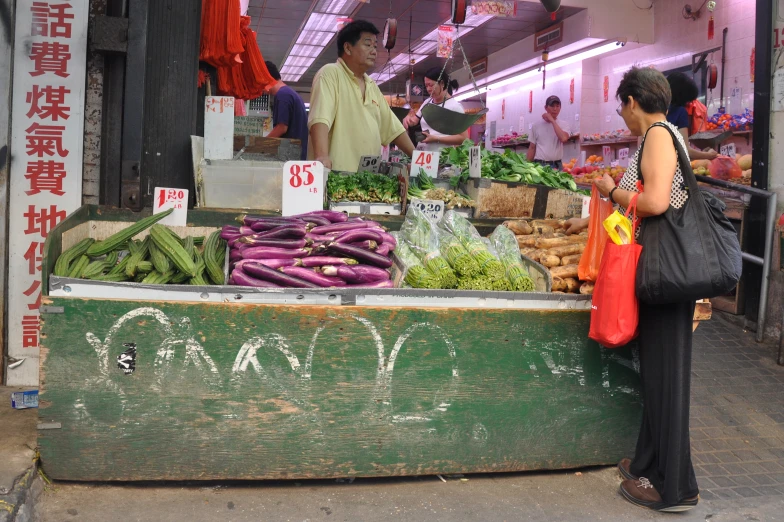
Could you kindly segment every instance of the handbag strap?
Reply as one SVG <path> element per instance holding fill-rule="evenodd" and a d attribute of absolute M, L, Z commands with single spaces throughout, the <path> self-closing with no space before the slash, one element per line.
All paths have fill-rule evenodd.
<path fill-rule="evenodd" d="M 689 190 L 689 197 L 695 196 L 701 197 L 697 181 L 692 169 L 688 154 L 683 147 L 670 127 L 663 122 L 657 122 L 650 127 L 643 138 L 638 156 L 638 177 L 644 185 L 644 179 L 641 167 L 644 147 L 648 132 L 654 127 L 661 127 L 667 130 L 670 134 L 672 138 L 674 146 L 676 150 L 678 163 L 680 167 L 682 176 Z"/>
<path fill-rule="evenodd" d="M 637 200 L 640 194 L 638 191 L 632 198 L 627 208 L 625 215 L 626 218 L 631 220 L 633 229 L 632 240 L 636 242 L 636 232 L 638 227 L 639 221 L 637 214 Z M 633 216 L 630 218 L 630 214 Z"/>

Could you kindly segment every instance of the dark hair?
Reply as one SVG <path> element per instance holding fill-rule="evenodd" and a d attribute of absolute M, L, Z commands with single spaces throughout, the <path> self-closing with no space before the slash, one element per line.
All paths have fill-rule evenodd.
<path fill-rule="evenodd" d="M 442 68 L 436 67 L 430 69 L 425 73 L 424 77 L 433 81 L 441 84 L 443 88 L 447 90 L 448 94 L 452 95 L 454 91 L 459 88 L 459 83 L 455 80 L 450 80 L 450 75 L 444 70 L 442 73 Z"/>
<path fill-rule="evenodd" d="M 279 81 L 281 80 L 281 75 L 277 67 L 273 62 L 269 61 L 265 61 L 265 64 L 267 68 L 270 75 L 274 80 Z"/>
<path fill-rule="evenodd" d="M 669 84 L 662 73 L 652 68 L 646 67 L 633 67 L 624 74 L 616 92 L 616 98 L 620 100 L 623 105 L 627 105 L 631 96 L 638 103 L 643 111 L 649 114 L 661 113 L 666 114 L 669 108 L 672 96 Z"/>
<path fill-rule="evenodd" d="M 680 72 L 676 72 L 669 75 L 667 78 L 672 94 L 672 100 L 671 104 L 676 107 L 681 107 L 694 100 L 698 97 L 699 93 L 698 87 L 692 78 L 685 74 Z"/>
<path fill-rule="evenodd" d="M 379 30 L 372 23 L 364 20 L 356 20 L 347 24 L 339 31 L 337 39 L 338 53 L 338 57 L 342 57 L 344 53 L 344 45 L 348 43 L 353 46 L 357 44 L 363 33 L 370 33 L 374 35 L 379 35 Z"/>

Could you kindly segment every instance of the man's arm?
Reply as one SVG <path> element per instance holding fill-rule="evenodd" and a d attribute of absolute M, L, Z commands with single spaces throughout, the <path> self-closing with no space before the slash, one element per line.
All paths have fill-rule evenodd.
<path fill-rule="evenodd" d="M 323 123 L 315 123 L 310 128 L 310 140 L 313 145 L 314 156 L 316 160 L 321 162 L 325 168 L 330 169 L 332 168 L 332 162 L 329 153 L 329 127 Z"/>
<path fill-rule="evenodd" d="M 282 136 L 286 133 L 288 129 L 288 125 L 282 123 L 278 123 L 267 136 L 269 138 L 278 138 Z"/>
<path fill-rule="evenodd" d="M 563 130 L 555 120 L 552 120 L 551 123 L 557 136 L 562 143 L 566 143 L 570 137 L 569 133 Z"/>
<path fill-rule="evenodd" d="M 526 157 L 529 162 L 533 162 L 535 157 L 536 151 L 536 144 L 534 143 L 530 143 L 528 148 Z"/>
<path fill-rule="evenodd" d="M 415 148 L 407 132 L 404 132 L 392 141 L 401 151 L 403 151 L 407 156 L 411 157 Z"/>

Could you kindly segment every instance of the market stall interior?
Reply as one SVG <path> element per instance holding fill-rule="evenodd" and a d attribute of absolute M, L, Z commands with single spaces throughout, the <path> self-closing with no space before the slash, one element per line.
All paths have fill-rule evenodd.
<path fill-rule="evenodd" d="M 751 185 L 753 106 L 754 2 L 720 3 L 711 15 L 670 0 L 641 7 L 632 2 L 533 1 L 303 0 L 281 6 L 266 0 L 220 0 L 203 0 L 198 107 L 205 128 L 192 136 L 192 173 L 180 184 L 196 193 L 186 215 L 160 204 L 154 213 L 87 205 L 60 223 L 47 238 L 43 259 L 42 417 L 63 427 L 40 432 L 41 456 L 49 476 L 66 480 L 151 480 L 313 478 L 556 469 L 615 463 L 631 452 L 642 412 L 637 357 L 630 347 L 609 352 L 587 338 L 592 294 L 607 234 L 599 227 L 572 234 L 570 219 L 588 217 L 592 181 L 609 174 L 618 184 L 638 146 L 616 111 L 615 87 L 631 64 L 649 65 L 666 73 L 683 72 L 697 84 L 698 97 L 688 103 L 690 144 L 717 152 L 717 158 L 691 162 L 703 185 L 724 200 L 745 247 L 750 198 L 768 201 L 767 227 L 771 227 L 776 196 Z M 282 79 L 312 112 L 326 99 L 355 104 L 358 115 L 389 130 L 428 99 L 422 75 L 435 66 L 460 81 L 455 97 L 466 114 L 428 103 L 421 112 L 433 129 L 450 136 L 469 131 L 464 144 L 412 153 L 378 141 L 351 160 L 357 169 L 329 170 L 313 158 L 300 162 L 301 141 L 266 137 L 274 126 L 290 121 L 267 91 L 272 82 L 264 60 L 278 65 Z M 366 44 L 338 35 L 360 19 L 379 28 L 378 49 L 368 43 L 367 56 L 376 61 L 367 81 L 342 64 L 341 82 L 312 89 L 320 74 L 334 75 L 338 40 L 350 51 Z M 729 295 L 697 304 L 695 324 L 710 317 L 712 307 L 743 315 L 745 280 Z M 744 254 L 748 263 L 771 269 L 771 240 L 760 255 Z M 763 277 L 758 328 L 763 331 L 768 279 Z M 369 94 L 376 84 L 388 105 L 378 106 Z M 154 448 L 137 442 L 149 434 L 155 436 Z M 524 150 L 534 143 L 539 153 L 529 159 Z"/>

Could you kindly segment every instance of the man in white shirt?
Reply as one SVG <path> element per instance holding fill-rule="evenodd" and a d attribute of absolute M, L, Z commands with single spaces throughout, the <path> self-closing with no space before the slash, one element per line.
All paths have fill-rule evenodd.
<path fill-rule="evenodd" d="M 570 136 L 567 124 L 557 119 L 561 109 L 561 100 L 556 96 L 551 96 L 546 99 L 545 112 L 542 116 L 543 121 L 533 124 L 529 134 L 530 145 L 527 154 L 527 159 L 544 165 L 548 165 L 558 170 L 562 170 L 563 144 L 568 141 Z"/>

